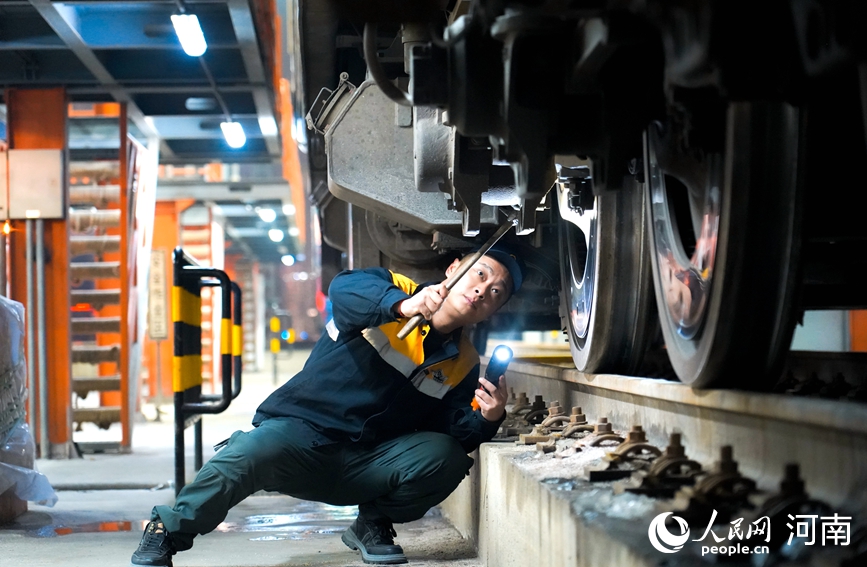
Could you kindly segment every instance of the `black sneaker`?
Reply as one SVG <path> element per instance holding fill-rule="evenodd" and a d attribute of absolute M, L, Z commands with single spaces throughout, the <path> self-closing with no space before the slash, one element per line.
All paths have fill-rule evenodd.
<path fill-rule="evenodd" d="M 138 548 L 133 554 L 131 560 L 131 567 L 172 567 L 172 556 L 175 552 L 170 535 L 161 521 L 153 520 L 147 524 Z"/>
<path fill-rule="evenodd" d="M 370 521 L 363 518 L 359 515 L 347 531 L 343 533 L 341 540 L 352 549 L 361 551 L 363 562 L 369 564 L 399 564 L 408 563 L 401 547 L 394 543 L 395 531 L 391 522 L 386 520 Z"/>

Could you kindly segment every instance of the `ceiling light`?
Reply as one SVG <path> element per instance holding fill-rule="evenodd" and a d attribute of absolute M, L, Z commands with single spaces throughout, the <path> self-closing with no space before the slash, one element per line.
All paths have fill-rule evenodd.
<path fill-rule="evenodd" d="M 233 148 L 240 148 L 244 146 L 246 142 L 246 136 L 240 123 L 236 122 L 222 122 L 220 125 L 225 139 L 228 145 Z"/>
<path fill-rule="evenodd" d="M 295 260 L 294 256 L 288 254 L 281 257 L 281 261 L 284 265 L 289 266 L 290 266 L 294 265 L 295 261 Z"/>
<path fill-rule="evenodd" d="M 299 228 L 293 226 L 288 229 L 288 233 L 290 236 L 295 237 L 299 236 L 300 232 Z"/>
<path fill-rule="evenodd" d="M 274 242 L 280 242 L 284 239 L 284 234 L 282 230 L 274 228 L 269 230 L 268 234 L 270 239 Z"/>
<path fill-rule="evenodd" d="M 268 116 L 264 117 L 259 117 L 258 120 L 260 130 L 263 136 L 276 136 L 278 133 L 278 129 L 276 121 L 273 117 Z"/>
<path fill-rule="evenodd" d="M 180 43 L 186 54 L 195 57 L 201 56 L 207 50 L 207 44 L 197 16 L 192 14 L 171 15 L 172 23 Z"/>
<path fill-rule="evenodd" d="M 296 208 L 293 204 L 289 203 L 282 205 L 282 211 L 284 215 L 289 216 L 294 215 L 296 212 Z"/>
<path fill-rule="evenodd" d="M 190 97 L 185 100 L 185 108 L 190 111 L 209 111 L 217 108 L 217 101 L 211 97 Z"/>
<path fill-rule="evenodd" d="M 268 223 L 273 222 L 276 218 L 277 214 L 273 209 L 257 207 L 256 212 L 263 221 Z"/>

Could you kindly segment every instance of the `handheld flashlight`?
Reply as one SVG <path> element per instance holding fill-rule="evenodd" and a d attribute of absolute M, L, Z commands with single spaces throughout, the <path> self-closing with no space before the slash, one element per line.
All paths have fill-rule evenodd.
<path fill-rule="evenodd" d="M 513 352 L 507 345 L 498 345 L 494 350 L 486 369 L 484 378 L 496 386 L 498 382 L 499 377 L 504 374 L 513 357 Z"/>

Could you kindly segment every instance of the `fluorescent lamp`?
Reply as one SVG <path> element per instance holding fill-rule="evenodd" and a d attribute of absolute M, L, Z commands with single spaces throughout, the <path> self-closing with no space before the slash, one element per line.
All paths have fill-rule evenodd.
<path fill-rule="evenodd" d="M 197 57 L 203 55 L 207 48 L 207 44 L 197 16 L 192 14 L 171 15 L 172 23 L 179 41 L 186 54 L 190 56 Z"/>
<path fill-rule="evenodd" d="M 276 136 L 278 133 L 278 129 L 276 121 L 273 117 L 267 116 L 269 117 L 260 117 L 258 120 L 260 130 L 263 136 Z"/>
<path fill-rule="evenodd" d="M 268 233 L 270 239 L 274 242 L 281 242 L 284 237 L 284 233 L 282 230 L 274 228 L 276 229 L 270 229 Z"/>
<path fill-rule="evenodd" d="M 222 122 L 221 127 L 224 137 L 228 145 L 233 148 L 240 148 L 244 146 L 246 142 L 246 137 L 243 129 L 240 123 L 236 122 Z"/>
<path fill-rule="evenodd" d="M 288 266 L 292 266 L 295 262 L 295 258 L 291 255 L 285 255 L 281 257 L 281 261 L 284 265 Z"/>
<path fill-rule="evenodd" d="M 284 215 L 289 216 L 293 215 L 296 213 L 296 209 L 294 205 L 294 204 L 289 203 L 282 205 L 282 211 Z"/>
<path fill-rule="evenodd" d="M 257 207 L 256 212 L 263 221 L 268 223 L 273 222 L 276 218 L 276 213 L 273 209 Z"/>
<path fill-rule="evenodd" d="M 296 237 L 300 235 L 300 229 L 297 227 L 293 226 L 288 229 L 288 234 L 293 237 Z"/>

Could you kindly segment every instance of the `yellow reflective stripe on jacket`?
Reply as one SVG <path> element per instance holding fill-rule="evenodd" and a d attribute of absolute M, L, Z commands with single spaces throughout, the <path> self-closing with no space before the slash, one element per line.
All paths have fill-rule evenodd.
<path fill-rule="evenodd" d="M 417 366 L 423 362 L 424 356 L 422 341 L 423 337 L 415 329 L 405 340 L 401 340 L 395 336 L 404 323 L 405 319 L 397 322 L 388 323 L 376 328 L 369 328 L 362 331 L 362 335 L 378 352 L 386 362 L 407 377 L 411 375 Z"/>
<path fill-rule="evenodd" d="M 387 363 L 412 381 L 417 390 L 426 395 L 440 399 L 463 380 L 475 365 L 479 364 L 479 356 L 471 342 L 465 335 L 460 336 L 458 354 L 455 358 L 442 361 L 416 372 L 416 370 L 425 360 L 423 341 L 430 328 L 427 324 L 419 325 L 403 340 L 397 338 L 397 334 L 406 322 L 404 317 L 397 321 L 366 329 L 361 332 L 364 337 Z M 415 282 L 403 275 L 391 272 L 393 283 L 403 291 L 411 295 L 418 286 Z"/>
<path fill-rule="evenodd" d="M 461 382 L 479 361 L 479 356 L 471 342 L 466 336 L 462 335 L 460 341 L 459 353 L 457 357 L 434 364 L 417 373 L 411 380 L 418 391 L 432 397 L 441 398 Z"/>
<path fill-rule="evenodd" d="M 379 353 L 382 358 L 406 377 L 410 377 L 414 371 L 424 360 L 423 338 L 421 331 L 427 331 L 428 325 L 420 325 L 403 340 L 397 338 L 398 331 L 407 321 L 402 318 L 395 322 L 387 323 L 378 327 L 365 329 L 362 334 L 365 338 Z M 408 294 L 412 294 L 417 287 L 416 283 L 404 275 L 390 272 L 394 285 Z"/>
<path fill-rule="evenodd" d="M 423 394 L 440 399 L 459 383 L 479 362 L 479 356 L 472 344 L 466 336 L 462 335 L 460 340 L 458 357 L 442 361 L 416 372 L 417 368 L 424 362 L 424 352 L 422 330 L 427 332 L 428 326 L 420 327 L 411 332 L 403 341 L 397 338 L 397 332 L 404 325 L 405 319 L 396 322 L 388 323 L 376 328 L 365 329 L 362 334 L 385 361 L 403 375 L 411 380 L 415 388 Z"/>
<path fill-rule="evenodd" d="M 392 281 L 394 284 L 396 286 L 407 294 L 412 295 L 418 286 L 418 284 L 406 276 L 401 274 L 396 273 L 392 271 L 389 271 L 392 277 Z"/>

